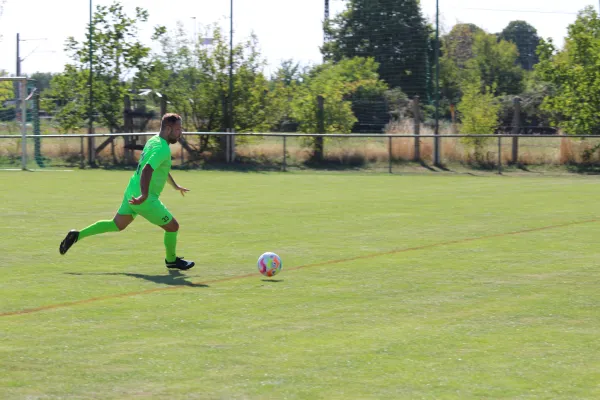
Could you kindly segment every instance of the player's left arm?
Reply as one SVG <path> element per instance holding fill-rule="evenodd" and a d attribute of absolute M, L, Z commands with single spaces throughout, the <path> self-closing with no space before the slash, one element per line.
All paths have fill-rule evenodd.
<path fill-rule="evenodd" d="M 180 191 L 183 197 L 184 195 L 186 194 L 184 193 L 189 191 L 189 189 L 182 187 L 177 184 L 173 178 L 169 172 L 168 177 L 168 181 L 171 186 L 176 190 Z"/>

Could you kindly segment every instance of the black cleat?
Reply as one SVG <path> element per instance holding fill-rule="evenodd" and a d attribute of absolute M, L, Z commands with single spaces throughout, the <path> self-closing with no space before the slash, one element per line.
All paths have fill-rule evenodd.
<path fill-rule="evenodd" d="M 165 260 L 166 266 L 167 268 L 171 269 L 186 270 L 190 269 L 196 265 L 193 261 L 189 261 L 185 260 L 181 257 L 176 257 L 176 260 L 172 262 L 169 262 Z"/>
<path fill-rule="evenodd" d="M 59 249 L 60 254 L 63 255 L 67 252 L 74 243 L 77 242 L 79 235 L 79 231 L 75 230 L 70 230 L 67 234 L 65 238 L 61 243 Z"/>

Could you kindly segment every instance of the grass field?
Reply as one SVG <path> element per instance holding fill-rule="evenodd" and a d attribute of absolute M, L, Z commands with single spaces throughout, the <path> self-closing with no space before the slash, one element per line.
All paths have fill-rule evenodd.
<path fill-rule="evenodd" d="M 177 181 L 192 190 L 185 198 L 167 187 L 162 199 L 181 223 L 178 252 L 198 264 L 187 273 L 169 274 L 164 267 L 163 232 L 139 217 L 126 231 L 87 238 L 74 246 L 65 257 L 58 254 L 58 244 L 68 230 L 114 216 L 130 171 L 0 172 L 1 253 L 0 360 L 0 399 L 600 399 L 600 298 L 598 178 L 575 176 L 412 175 L 305 173 L 173 172 Z M 283 271 L 272 280 L 257 273 L 256 259 L 264 251 L 276 251 L 283 259 Z"/>

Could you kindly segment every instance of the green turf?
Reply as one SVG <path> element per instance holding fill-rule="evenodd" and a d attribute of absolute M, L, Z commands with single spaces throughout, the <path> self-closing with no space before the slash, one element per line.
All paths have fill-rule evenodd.
<path fill-rule="evenodd" d="M 192 190 L 185 198 L 167 187 L 162 199 L 180 222 L 179 253 L 199 264 L 189 272 L 169 275 L 164 267 L 163 232 L 139 217 L 126 231 L 88 238 L 76 244 L 66 256 L 59 256 L 58 245 L 67 230 L 111 218 L 118 206 L 130 171 L 82 171 L 74 172 L 0 172 L 0 210 L 1 214 L 0 399 L 359 399 L 600 399 L 600 273 L 598 253 L 600 217 L 596 223 L 600 185 L 597 177 L 556 177 L 294 173 L 174 172 L 175 180 Z M 264 251 L 275 251 L 283 258 L 283 272 L 270 280 L 258 275 L 255 259 Z"/>

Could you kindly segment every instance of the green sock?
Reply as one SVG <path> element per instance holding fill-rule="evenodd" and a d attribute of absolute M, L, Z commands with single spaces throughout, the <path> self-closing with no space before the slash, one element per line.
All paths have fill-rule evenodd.
<path fill-rule="evenodd" d="M 174 262 L 176 259 L 176 250 L 177 238 L 178 232 L 169 232 L 165 231 L 164 236 L 164 243 L 166 251 L 166 262 Z"/>
<path fill-rule="evenodd" d="M 78 241 L 83 239 L 87 237 L 108 232 L 115 232 L 119 231 L 118 227 L 113 220 L 101 220 L 85 228 L 79 232 Z"/>

